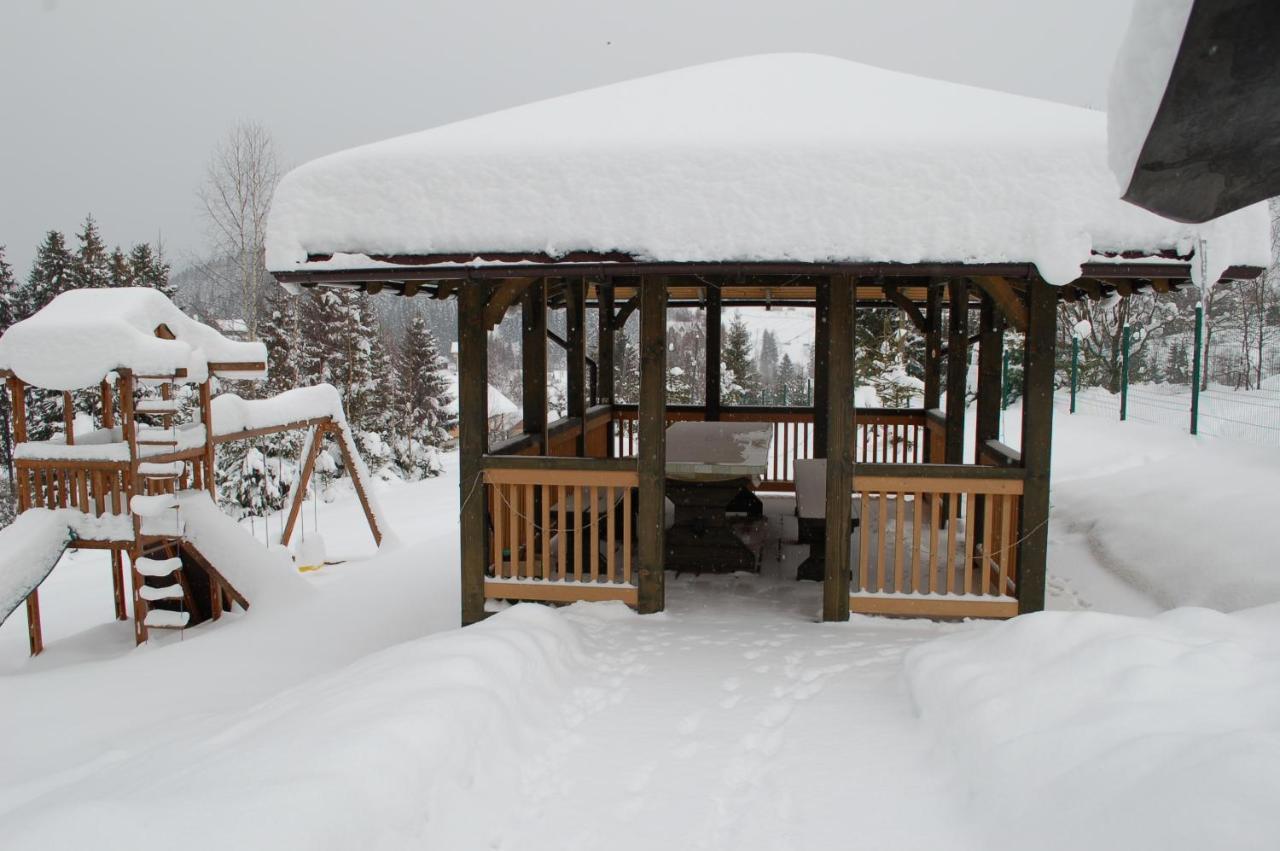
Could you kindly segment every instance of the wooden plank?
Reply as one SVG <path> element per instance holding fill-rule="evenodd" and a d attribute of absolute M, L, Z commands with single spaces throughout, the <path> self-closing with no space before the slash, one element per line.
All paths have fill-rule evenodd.
<path fill-rule="evenodd" d="M 497 325 L 501 323 L 508 309 L 522 297 L 525 291 L 533 282 L 534 278 L 512 278 L 497 283 L 484 308 L 483 317 L 484 326 L 486 331 L 492 331 Z"/>
<path fill-rule="evenodd" d="M 546 281 L 540 278 L 530 284 L 524 293 L 522 304 L 522 338 L 521 343 L 523 404 L 523 429 L 526 434 L 536 435 L 541 439 L 546 437 L 548 422 L 547 395 L 547 326 Z M 541 451 L 546 451 L 544 440 Z"/>
<path fill-rule="evenodd" d="M 264 372 L 269 368 L 266 362 L 216 362 L 208 362 L 208 371 L 215 375 L 226 373 Z M 182 371 L 183 375 L 178 377 L 184 377 L 186 371 Z"/>
<path fill-rule="evenodd" d="M 956 562 L 956 555 L 959 531 L 958 527 L 959 509 L 960 503 L 959 494 L 951 494 L 945 500 L 948 513 L 948 520 L 946 529 L 947 547 L 944 560 L 945 578 L 945 593 L 950 594 L 955 592 L 954 586 Z"/>
<path fill-rule="evenodd" d="M 587 407 L 586 362 L 586 326 L 585 281 L 580 277 L 565 280 L 566 292 L 566 347 L 565 351 L 567 376 L 565 401 L 567 417 L 583 418 Z M 573 454 L 579 457 L 585 456 L 585 434 L 578 434 Z"/>
<path fill-rule="evenodd" d="M 212 441 L 215 445 L 231 441 L 257 438 L 289 431 L 305 429 L 325 423 L 332 423 L 333 419 L 329 416 L 325 416 L 290 422 L 284 424 L 232 432 L 213 436 Z M 147 460 L 155 460 L 149 456 Z"/>
<path fill-rule="evenodd" d="M 925 340 L 923 406 L 926 410 L 939 408 L 941 396 L 940 367 L 941 331 L 941 287 L 932 286 L 927 289 L 925 316 L 926 325 Z M 926 460 L 942 461 L 938 458 Z"/>
<path fill-rule="evenodd" d="M 583 487 L 573 486 L 571 490 L 573 509 L 571 520 L 573 527 L 573 575 L 574 581 L 581 582 L 583 578 L 583 551 L 586 543 L 582 526 L 584 518 L 583 504 L 584 492 Z"/>
<path fill-rule="evenodd" d="M 916 595 L 898 597 L 869 594 L 855 594 L 850 597 L 851 611 L 861 614 L 916 617 L 959 618 L 1009 618 L 1018 615 L 1017 601 L 1011 598 L 993 598 L 984 600 L 977 598 L 960 598 L 948 599 L 944 597 Z"/>
<path fill-rule="evenodd" d="M 551 579 L 551 556 L 550 552 L 551 534 L 551 505 L 550 490 L 549 486 L 543 485 L 539 489 L 541 506 L 541 555 L 542 577 L 545 581 Z"/>
<path fill-rule="evenodd" d="M 487 398 L 487 334 L 483 325 L 484 293 L 482 286 L 468 284 L 460 288 L 458 301 L 459 421 L 461 617 L 463 625 L 477 622 L 484 617 L 484 580 L 486 569 L 486 503 L 482 477 L 481 459 L 487 451 L 488 433 Z"/>
<path fill-rule="evenodd" d="M 318 457 L 323 437 L 326 432 L 324 426 L 319 426 L 308 434 L 308 443 L 305 450 L 303 467 L 294 488 L 289 511 L 280 540 L 281 544 L 288 545 L 300 514 L 305 495 Z"/>
<path fill-rule="evenodd" d="M 949 283 L 949 312 L 946 383 L 945 463 L 963 464 L 964 423 L 966 404 L 966 385 L 968 370 L 968 311 L 969 307 L 966 281 L 957 278 Z"/>
<path fill-rule="evenodd" d="M 1050 473 L 1057 312 L 1053 288 L 1047 283 L 1037 280 L 1028 287 L 1028 325 L 1025 345 L 1023 413 L 1021 450 L 1026 476 L 1018 533 L 1017 576 L 1016 584 L 1021 613 L 1043 610 L 1047 559 Z"/>
<path fill-rule="evenodd" d="M 598 287 L 597 314 L 598 337 L 597 348 L 597 363 L 598 367 L 597 388 L 598 402 L 608 409 L 605 421 L 605 450 L 604 457 L 614 457 L 615 429 L 611 407 L 616 399 L 615 379 L 616 375 L 616 336 L 613 324 L 613 313 L 614 297 L 612 287 Z"/>
<path fill-rule="evenodd" d="M 901 309 L 907 316 L 916 329 L 922 334 L 927 334 L 928 324 L 924 315 L 914 303 L 896 287 L 889 287 L 884 290 L 888 300 Z"/>
<path fill-rule="evenodd" d="M 599 563 L 598 506 L 597 502 L 599 494 L 596 487 L 592 486 L 587 488 L 588 493 L 589 519 L 589 527 L 590 557 L 589 564 L 591 581 L 597 581 L 599 577 Z"/>
<path fill-rule="evenodd" d="M 985 442 L 999 439 L 1001 407 L 1001 386 L 1003 362 L 1003 331 L 996 313 L 994 302 L 989 296 L 983 295 L 979 326 L 980 336 L 978 356 L 976 414 L 975 419 L 975 460 L 979 457 Z"/>
<path fill-rule="evenodd" d="M 525 534 L 523 542 L 526 554 L 525 573 L 526 578 L 534 578 L 535 544 L 535 513 L 534 484 L 530 483 L 525 485 L 522 509 L 525 516 Z"/>
<path fill-rule="evenodd" d="M 543 583 L 539 582 L 510 582 L 486 580 L 483 590 L 486 598 L 527 601 L 567 603 L 578 601 L 621 601 L 633 607 L 638 606 L 639 596 L 637 587 L 618 583 L 581 584 L 566 582 Z"/>
<path fill-rule="evenodd" d="M 1025 478 L 1024 470 L 987 467 L 970 465 L 929 464 L 856 464 L 855 474 L 858 478 L 883 476 L 921 480 L 921 485 L 930 485 L 929 480 L 947 479 L 993 481 L 1015 481 Z"/>
<path fill-rule="evenodd" d="M 557 558 L 558 578 L 564 581 L 567 577 L 567 557 L 568 535 L 565 485 L 559 483 L 556 487 L 557 491 L 558 546 Z"/>
<path fill-rule="evenodd" d="M 849 584 L 851 517 L 854 462 L 852 443 L 853 429 L 853 368 L 854 302 L 853 281 L 848 275 L 840 275 L 831 280 L 826 288 L 828 306 L 824 335 L 818 339 L 829 347 L 824 356 L 824 371 L 826 378 L 825 408 L 815 408 L 826 422 L 823 438 L 823 457 L 827 458 L 826 473 L 826 500 L 825 569 L 823 593 L 823 621 L 847 621 L 849 617 Z M 815 364 L 819 362 L 816 350 Z"/>
<path fill-rule="evenodd" d="M 905 512 L 905 494 L 898 492 L 895 496 L 895 505 L 896 509 L 894 538 L 895 552 L 894 590 L 900 592 L 905 590 L 904 581 Z"/>
<path fill-rule="evenodd" d="M 937 592 L 937 582 L 939 533 L 941 501 L 935 494 L 930 500 L 929 574 L 928 591 L 931 595 Z"/>
<path fill-rule="evenodd" d="M 881 490 L 878 495 L 878 507 L 877 511 L 878 525 L 878 534 L 875 555 L 875 560 L 879 590 L 883 592 L 888 590 L 888 559 L 886 553 L 889 546 L 887 525 L 888 513 L 887 495 L 885 491 Z"/>
<path fill-rule="evenodd" d="M 493 575 L 499 577 L 506 577 L 505 568 L 504 503 L 502 493 L 505 489 L 506 485 L 495 485 L 491 490 L 491 514 L 493 527 L 492 532 L 493 556 Z"/>
<path fill-rule="evenodd" d="M 976 517 L 976 495 L 970 491 L 965 497 L 965 540 L 964 545 L 965 555 L 962 567 L 963 571 L 963 593 L 967 595 L 972 593 L 972 580 L 974 564 L 975 523 Z"/>
<path fill-rule="evenodd" d="M 989 495 L 985 495 L 981 498 L 985 506 L 982 515 L 983 524 L 982 533 L 982 539 L 983 551 L 982 555 L 983 563 L 980 573 L 982 578 L 981 593 L 987 595 L 990 589 L 990 572 L 989 567 L 991 556 L 994 505 L 1001 497 Z M 1004 589 L 997 587 L 997 593 L 1004 593 Z"/>
<path fill-rule="evenodd" d="M 561 484 L 572 485 L 613 486 L 617 487 L 636 486 L 639 481 L 639 473 L 635 470 L 618 471 L 585 469 L 566 470 L 504 469 L 484 469 L 483 474 L 484 481 L 497 484 L 516 485 L 539 484 L 548 485 Z"/>
<path fill-rule="evenodd" d="M 666 279 L 647 275 L 641 282 L 640 377 L 639 403 L 638 498 L 637 545 L 638 555 L 638 608 L 641 613 L 654 613 L 664 610 L 665 482 L 666 303 Z"/>
<path fill-rule="evenodd" d="M 616 558 L 617 540 L 615 526 L 615 488 L 609 485 L 606 489 L 606 532 L 605 539 L 607 551 L 606 572 L 607 579 L 612 582 L 618 581 L 618 576 L 616 568 Z"/>
<path fill-rule="evenodd" d="M 856 487 L 859 491 L 900 490 L 912 491 L 918 489 L 934 494 L 955 492 L 962 493 L 970 492 L 977 493 L 1018 494 L 1023 493 L 1024 481 L 1016 479 L 980 479 L 975 477 L 953 478 L 933 478 L 905 476 L 856 476 L 855 480 Z"/>
<path fill-rule="evenodd" d="M 912 579 L 911 590 L 917 593 L 922 591 L 922 552 L 923 494 L 916 491 L 913 495 L 913 522 L 912 545 Z"/>
<path fill-rule="evenodd" d="M 507 552 L 508 570 L 507 575 L 517 579 L 520 575 L 520 559 L 519 554 L 520 542 L 520 524 L 519 497 L 520 489 L 514 486 L 506 486 L 501 490 L 508 515 L 508 524 L 507 528 L 508 540 Z"/>
<path fill-rule="evenodd" d="M 119 547 L 111 547 L 110 553 L 115 613 L 116 620 L 125 621 L 127 617 L 123 570 L 123 555 Z"/>
<path fill-rule="evenodd" d="M 824 278 L 815 289 L 813 369 L 814 373 L 813 384 L 812 415 L 814 426 L 814 458 L 827 458 L 829 426 L 828 389 L 830 385 L 829 360 L 831 353 L 830 320 L 831 292 L 832 281 Z"/>
<path fill-rule="evenodd" d="M 999 565 L 999 577 L 995 593 L 1000 594 L 1008 594 L 1008 581 L 1010 574 L 1010 564 L 1012 560 L 1012 541 L 1010 537 L 1012 527 L 1012 502 L 1015 497 L 1002 496 L 998 497 L 1001 508 L 1000 512 Z"/>

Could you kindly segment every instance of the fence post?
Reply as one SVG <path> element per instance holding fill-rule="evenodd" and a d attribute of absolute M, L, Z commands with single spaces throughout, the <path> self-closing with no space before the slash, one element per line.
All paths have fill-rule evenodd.
<path fill-rule="evenodd" d="M 1071 367 L 1070 380 L 1070 404 L 1069 413 L 1073 414 L 1076 412 L 1078 377 L 1079 337 L 1073 334 L 1072 339 Z"/>
<path fill-rule="evenodd" d="M 1129 376 L 1130 350 L 1130 326 L 1126 323 L 1122 329 L 1122 361 L 1121 384 L 1120 415 L 1120 420 L 1124 422 L 1127 418 L 1127 407 Z"/>
<path fill-rule="evenodd" d="M 1200 384 L 1202 344 L 1203 306 L 1198 300 L 1195 309 L 1194 334 L 1194 348 L 1192 370 L 1191 408 L 1190 417 L 1190 434 L 1194 435 L 1198 434 L 1198 419 Z"/>

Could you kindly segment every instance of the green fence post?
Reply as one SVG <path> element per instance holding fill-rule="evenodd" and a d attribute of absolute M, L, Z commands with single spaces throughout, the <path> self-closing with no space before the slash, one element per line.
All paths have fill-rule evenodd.
<path fill-rule="evenodd" d="M 1078 378 L 1079 338 L 1073 334 L 1072 339 L 1071 369 L 1070 378 L 1070 404 L 1069 413 L 1074 414 L 1076 410 Z"/>
<path fill-rule="evenodd" d="M 1002 363 L 1000 399 L 1001 397 L 1001 410 L 1006 410 L 1008 407 L 1010 394 L 1008 377 L 1010 361 L 1010 353 L 1006 347 L 1003 353 Z"/>
<path fill-rule="evenodd" d="M 1202 344 L 1203 308 L 1201 301 L 1197 303 L 1195 309 L 1194 336 L 1194 343 L 1190 423 L 1190 434 L 1194 435 L 1198 434 L 1198 419 L 1200 384 Z"/>
<path fill-rule="evenodd" d="M 1127 418 L 1127 408 L 1130 354 L 1130 326 L 1126 323 L 1122 329 L 1122 362 L 1121 385 L 1120 420 L 1124 422 Z"/>

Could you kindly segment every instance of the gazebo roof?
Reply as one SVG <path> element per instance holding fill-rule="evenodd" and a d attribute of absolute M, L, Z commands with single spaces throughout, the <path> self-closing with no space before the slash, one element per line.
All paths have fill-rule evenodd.
<path fill-rule="evenodd" d="M 285 176 L 276 193 L 269 225 L 268 267 L 282 273 L 343 269 L 390 279 L 398 267 L 435 263 L 528 265 L 555 259 L 689 263 L 1034 263 L 1045 279 L 1061 284 L 1079 276 L 1084 263 L 1122 257 L 1126 261 L 1186 259 L 1203 237 L 1209 245 L 1207 273 L 1214 278 L 1230 265 L 1265 266 L 1269 258 L 1268 217 L 1260 205 L 1200 227 L 1177 223 L 1124 203 L 1107 162 L 1106 117 L 1100 112 L 894 72 L 826 56 L 777 54 L 713 63 L 584 91 L 333 154 L 305 164 Z"/>
<path fill-rule="evenodd" d="M 268 353 L 263 343 L 232 341 L 212 328 L 185 315 L 168 297 L 151 288 L 76 289 L 61 294 L 34 315 L 10 327 L 0 338 L 0 368 L 11 372 L 30 385 L 53 390 L 76 390 L 96 385 L 114 370 L 129 369 L 140 375 L 182 375 L 182 381 L 201 382 L 211 373 L 230 378 L 264 378 Z"/>

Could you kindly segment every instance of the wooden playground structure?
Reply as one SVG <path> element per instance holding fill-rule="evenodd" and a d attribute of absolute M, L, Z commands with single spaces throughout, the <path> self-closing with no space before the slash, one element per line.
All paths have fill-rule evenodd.
<path fill-rule="evenodd" d="M 214 396 L 214 379 L 263 379 L 267 373 L 266 350 L 262 343 L 229 341 L 210 328 L 183 317 L 150 328 L 154 339 L 171 343 L 178 356 L 197 363 L 156 370 L 130 360 L 131 346 L 122 346 L 119 358 L 99 364 L 96 388 L 100 409 L 96 430 L 76 433 L 73 391 L 91 388 L 56 386 L 25 378 L 23 351 L 0 348 L 12 415 L 18 513 L 39 509 L 58 511 L 69 529 L 68 548 L 107 550 L 110 555 L 116 619 L 128 620 L 123 556 L 128 555 L 135 640 L 141 645 L 152 629 L 182 629 L 219 618 L 235 604 L 246 610 L 250 602 L 231 577 L 244 567 L 221 564 L 186 537 L 183 502 L 204 496 L 216 503 L 216 454 L 218 445 L 299 430 L 306 431 L 301 468 L 278 543 L 288 545 L 325 439 L 335 439 L 376 543 L 383 535 L 363 479 L 363 466 L 350 439 L 335 389 L 324 385 L 261 401 Z M 28 395 L 34 389 L 62 393 L 63 431 L 48 441 L 28 439 Z M 31 654 L 43 650 L 38 586 L 25 596 Z M 59 300 L 92 295 L 89 290 L 62 295 L 27 322 L 42 333 L 41 313 L 59 314 Z M 135 290 L 154 310 L 180 312 L 159 293 Z M 34 336 L 21 322 L 4 335 Z M 100 306 L 109 316 L 113 301 L 104 297 Z M 296 393 L 297 405 L 279 402 Z M 219 411 L 234 414 L 219 423 Z M 112 296 L 127 291 L 100 291 Z"/>

